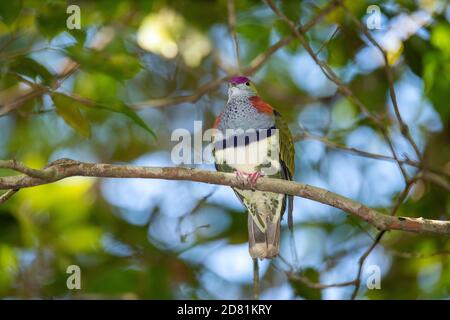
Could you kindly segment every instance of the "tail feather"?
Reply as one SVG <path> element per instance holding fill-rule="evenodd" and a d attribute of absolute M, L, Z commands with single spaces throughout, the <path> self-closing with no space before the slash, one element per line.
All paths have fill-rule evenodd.
<path fill-rule="evenodd" d="M 266 228 L 265 232 L 261 231 L 256 224 L 250 214 L 248 216 L 249 247 L 249 251 L 252 258 L 260 258 L 258 259 L 272 258 L 276 257 L 279 253 L 280 235 L 280 218 L 275 222 L 270 222 L 267 218 L 266 223 Z"/>

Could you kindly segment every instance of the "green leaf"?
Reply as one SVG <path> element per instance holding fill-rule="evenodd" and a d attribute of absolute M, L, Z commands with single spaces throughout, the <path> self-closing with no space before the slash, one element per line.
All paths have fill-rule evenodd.
<path fill-rule="evenodd" d="M 43 35 L 49 38 L 52 38 L 61 32 L 66 30 L 66 23 L 68 16 L 66 12 L 67 8 L 67 4 L 63 3 L 50 3 L 49 5 L 41 6 L 42 10 L 38 13 L 36 21 L 39 29 Z"/>
<path fill-rule="evenodd" d="M 14 282 L 19 265 L 18 266 L 18 261 L 15 250 L 11 247 L 7 245 L 0 244 L 0 294 L 5 293 L 1 291 L 6 291 L 10 285 Z"/>
<path fill-rule="evenodd" d="M 95 107 L 115 112 L 121 113 L 129 118 L 138 125 L 148 132 L 155 138 L 157 138 L 155 134 L 147 124 L 140 118 L 136 112 L 125 104 L 119 101 L 117 92 L 119 92 L 121 88 L 120 81 L 103 73 L 95 72 L 80 72 L 75 81 L 74 93 L 75 92 L 82 96 L 98 102 L 95 103 Z"/>
<path fill-rule="evenodd" d="M 52 98 L 57 112 L 64 120 L 64 121 L 78 133 L 84 137 L 89 138 L 91 135 L 91 130 L 90 125 L 88 121 L 82 114 L 80 110 L 84 105 L 77 101 L 63 94 L 57 93 L 53 93 Z"/>
<path fill-rule="evenodd" d="M 2 74 L 0 74 L 0 91 L 7 89 L 18 84 L 18 81 L 17 76 L 11 73 L 6 73 L 6 72 Z"/>
<path fill-rule="evenodd" d="M 118 99 L 118 93 L 123 90 L 123 86 L 120 81 L 115 78 L 100 72 L 88 72 L 80 70 L 75 79 L 74 87 L 73 92 L 83 97 L 87 98 L 91 100 L 98 101 L 102 103 L 107 105 L 116 102 Z"/>
<path fill-rule="evenodd" d="M 347 99 L 341 99 L 333 106 L 332 113 L 332 128 L 335 130 L 344 129 L 348 129 L 352 127 L 356 123 L 357 119 L 357 111 L 354 105 L 350 103 Z"/>
<path fill-rule="evenodd" d="M 77 108 L 70 107 L 69 114 L 65 115 L 69 118 L 67 119 L 61 114 L 67 123 L 79 132 L 79 133 L 88 133 L 88 138 L 90 135 L 90 127 L 88 121 L 80 121 L 85 118 L 80 114 L 82 113 L 78 109 L 83 107 L 86 108 L 95 108 L 102 109 L 114 112 L 123 114 L 129 118 L 136 124 L 145 130 L 149 133 L 156 139 L 156 135 L 152 129 L 143 121 L 135 111 L 122 102 L 108 103 L 103 103 L 90 100 L 88 104 L 84 104 L 66 95 L 59 93 L 57 93 L 52 96 L 56 106 L 55 96 L 59 102 L 64 102 L 68 105 L 76 106 Z M 81 135 L 86 136 L 85 134 Z"/>
<path fill-rule="evenodd" d="M 147 275 L 146 281 L 148 284 L 147 289 L 145 293 L 145 298 L 150 299 L 173 299 L 173 294 L 170 288 L 171 277 L 168 269 L 164 266 L 159 265 L 155 264 L 147 268 L 146 277 Z"/>
<path fill-rule="evenodd" d="M 14 22 L 19 15 L 22 8 L 22 1 L 18 0 L 14 1 L 0 1 L 0 18 L 5 24 L 10 25 Z"/>
<path fill-rule="evenodd" d="M 75 29 L 71 29 L 73 30 L 67 30 L 67 32 L 71 35 L 77 40 L 78 44 L 83 45 L 86 39 L 86 32 L 83 30 Z"/>
<path fill-rule="evenodd" d="M 404 49 L 403 54 L 408 64 L 411 69 L 417 76 L 422 77 L 424 53 L 428 52 L 432 50 L 432 48 L 429 42 L 416 35 L 410 38 L 404 42 Z"/>
<path fill-rule="evenodd" d="M 87 291 L 91 292 L 109 294 L 122 294 L 128 292 L 136 292 L 138 287 L 140 283 L 139 272 L 135 270 L 128 268 L 112 266 L 97 274 L 95 278 L 90 279 L 87 282 Z"/>
<path fill-rule="evenodd" d="M 120 80 L 131 78 L 140 71 L 141 67 L 139 61 L 133 56 L 126 53 L 114 53 L 110 54 L 105 52 L 101 52 L 77 46 L 74 46 L 66 49 L 66 54 L 81 65 L 82 65 L 84 70 L 98 71 L 112 76 Z"/>
<path fill-rule="evenodd" d="M 27 57 L 23 57 L 17 60 L 16 60 L 9 66 L 10 70 L 19 74 L 30 77 L 35 81 L 37 77 L 41 78 L 43 83 L 47 85 L 51 83 L 53 79 L 53 75 L 42 65 L 33 59 Z"/>
<path fill-rule="evenodd" d="M 110 105 L 105 105 L 99 104 L 97 105 L 101 108 L 120 113 L 128 117 L 136 124 L 145 130 L 149 133 L 156 139 L 157 137 L 153 130 L 151 129 L 135 111 L 125 104 L 121 102 L 118 102 L 118 103 Z"/>
<path fill-rule="evenodd" d="M 295 22 L 298 22 L 302 9 L 301 11 L 302 6 L 300 1 L 281 1 L 281 4 L 280 2 L 282 12 L 291 20 Z"/>
<path fill-rule="evenodd" d="M 71 228 L 67 228 L 57 240 L 57 245 L 62 249 L 67 252 L 81 254 L 79 253 L 92 252 L 98 250 L 101 246 L 100 242 L 102 233 L 100 227 L 93 226 L 89 225 L 82 225 Z"/>
<path fill-rule="evenodd" d="M 448 106 L 448 92 L 450 92 L 450 57 L 446 57 L 439 51 L 433 51 L 426 54 L 424 58 L 424 66 L 423 77 L 425 88 L 425 92 L 444 121 L 450 118 L 450 109 Z"/>
<path fill-rule="evenodd" d="M 255 19 L 247 19 L 242 21 L 236 26 L 236 30 L 238 37 L 238 42 L 242 38 L 248 46 L 245 51 L 241 51 L 241 53 L 246 55 L 240 58 L 243 58 L 245 62 L 247 59 L 252 59 L 258 54 L 265 50 L 262 48 L 267 48 L 270 43 L 270 35 L 271 29 L 269 24 L 265 25 L 261 24 L 259 20 Z M 246 61 L 248 62 L 251 60 Z"/>
<path fill-rule="evenodd" d="M 350 84 L 350 88 L 351 88 L 353 92 L 364 92 L 364 95 L 360 94 L 359 98 L 368 108 L 371 111 L 379 112 L 379 111 L 384 109 L 385 102 L 388 89 L 388 86 L 383 69 L 377 69 L 366 75 L 359 75 L 353 78 Z"/>
<path fill-rule="evenodd" d="M 128 117 L 139 126 L 145 130 L 149 133 L 156 139 L 157 137 L 155 133 L 143 120 L 135 111 L 126 105 L 122 104 L 119 109 L 118 112 L 122 113 Z"/>
<path fill-rule="evenodd" d="M 430 41 L 433 45 L 441 50 L 448 55 L 450 55 L 450 27 L 448 23 L 440 23 L 435 26 L 432 31 Z"/>

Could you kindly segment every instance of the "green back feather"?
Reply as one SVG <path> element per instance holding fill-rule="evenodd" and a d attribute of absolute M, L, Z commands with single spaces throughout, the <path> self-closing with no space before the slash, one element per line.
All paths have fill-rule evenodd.
<path fill-rule="evenodd" d="M 278 112 L 274 110 L 275 120 L 275 125 L 277 129 L 279 129 L 280 158 L 285 165 L 287 169 L 288 173 L 288 180 L 291 180 L 294 174 L 295 170 L 295 150 L 291 132 L 287 124 Z"/>

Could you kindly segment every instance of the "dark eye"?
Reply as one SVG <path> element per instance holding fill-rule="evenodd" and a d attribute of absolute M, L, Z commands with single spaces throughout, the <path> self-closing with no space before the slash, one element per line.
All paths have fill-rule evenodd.
<path fill-rule="evenodd" d="M 246 86 L 250 86 L 250 83 L 248 82 L 246 82 Z"/>

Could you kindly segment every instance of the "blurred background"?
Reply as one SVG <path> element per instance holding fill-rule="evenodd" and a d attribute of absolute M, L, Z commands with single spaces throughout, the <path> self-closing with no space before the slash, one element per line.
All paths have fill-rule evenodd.
<path fill-rule="evenodd" d="M 354 148 L 375 154 L 393 156 L 380 128 L 339 92 L 335 84 L 328 80 L 288 28 L 265 3 L 257 1 L 143 1 L 22 1 L 0 1 L 0 159 L 16 159 L 36 169 L 64 156 L 81 161 L 154 166 L 174 166 L 169 153 L 179 141 L 171 141 L 171 131 L 182 127 L 193 133 L 195 120 L 203 121 L 203 130 L 210 128 L 226 101 L 226 76 L 247 70 L 262 97 L 280 111 L 297 137 L 295 180 L 331 190 L 388 214 L 406 185 L 397 163 L 363 156 L 347 149 Z M 52 184 L 21 190 L 0 207 L 0 298 L 240 299 L 252 297 L 252 262 L 248 254 L 246 213 L 230 188 L 189 182 L 134 179 L 71 178 Z M 427 164 L 442 173 L 437 180 L 417 179 L 396 215 L 449 220 L 450 126 L 450 7 L 445 0 L 346 1 L 349 11 L 364 24 L 370 19 L 369 5 L 380 6 L 379 27 L 371 33 L 387 53 L 400 112 Z M 334 208 L 296 197 L 294 213 L 296 247 L 292 248 L 284 220 L 281 258 L 261 264 L 261 299 L 349 299 L 355 286 L 317 288 L 317 284 L 330 284 L 354 280 L 358 272 L 358 261 L 378 233 L 373 227 Z M 389 94 L 383 58 L 342 8 L 333 8 L 307 31 L 307 41 L 322 61 L 326 62 L 373 114 L 380 116 L 400 159 L 418 160 L 411 145 L 401 134 Z M 450 297 L 450 243 L 446 237 L 390 231 L 368 257 L 361 271 L 362 283 L 358 299 L 443 299 Z M 330 1 L 285 1 L 275 3 L 289 19 L 304 24 L 314 18 Z M 67 266 L 78 265 L 81 269 L 81 290 L 67 290 Z M 368 290 L 365 284 L 373 264 L 381 269 L 381 290 Z M 73 3 L 80 9 L 80 29 L 68 29 L 68 24 L 78 22 L 66 8 Z M 266 52 L 274 43 L 291 38 L 271 54 Z M 403 166 L 411 178 L 420 171 L 416 166 Z M 214 170 L 214 166 L 206 164 L 191 167 Z M 12 171 L 0 169 L 0 176 L 13 175 Z M 291 250 L 297 250 L 298 260 L 293 260 Z"/>

